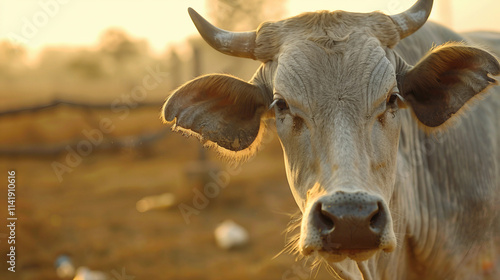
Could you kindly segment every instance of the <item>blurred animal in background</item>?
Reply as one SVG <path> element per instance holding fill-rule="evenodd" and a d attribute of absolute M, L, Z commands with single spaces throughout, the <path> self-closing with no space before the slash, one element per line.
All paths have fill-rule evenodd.
<path fill-rule="evenodd" d="M 500 198 L 500 91 L 493 76 L 500 74 L 500 65 L 494 55 L 500 55 L 499 33 L 475 33 L 459 34 L 427 20 L 433 5 L 433 0 L 420 0 L 403 13 L 389 16 L 379 12 L 362 14 L 341 11 L 306 13 L 280 21 L 262 23 L 257 30 L 248 32 L 228 32 L 212 25 L 190 8 L 189 13 L 200 34 L 214 49 L 229 55 L 258 60 L 263 63 L 249 82 L 224 74 L 204 75 L 184 84 L 169 96 L 162 110 L 163 121 L 175 124 L 173 129 L 198 137 L 205 145 L 214 147 L 225 156 L 236 160 L 248 158 L 257 151 L 267 120 L 274 120 L 284 153 L 287 176 L 294 197 L 303 216 L 296 226 L 300 231 L 290 246 L 296 252 L 327 264 L 336 277 L 346 279 L 500 279 L 500 225 L 498 202 Z"/>

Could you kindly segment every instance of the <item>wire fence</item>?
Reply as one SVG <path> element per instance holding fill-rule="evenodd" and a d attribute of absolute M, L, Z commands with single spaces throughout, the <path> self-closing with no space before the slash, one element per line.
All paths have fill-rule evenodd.
<path fill-rule="evenodd" d="M 158 141 L 166 137 L 171 128 L 166 127 L 154 132 L 130 136 L 114 137 L 105 137 L 99 144 L 93 147 L 93 151 L 118 151 L 124 149 L 131 149 L 146 148 Z M 24 146 L 8 147 L 0 147 L 0 156 L 5 156 L 9 157 L 16 156 L 47 157 L 51 157 L 60 155 L 64 153 L 69 149 L 76 149 L 79 143 L 87 140 L 82 138 L 72 140 L 60 143 L 44 144 L 33 144 Z M 61 107 L 68 107 L 80 110 L 92 111 L 105 110 L 111 110 L 112 104 L 83 103 L 57 99 L 48 103 L 0 111 L 0 118 L 17 115 L 26 114 L 30 114 L 50 110 L 54 110 Z M 148 107 L 155 108 L 161 108 L 163 102 L 145 102 L 141 103 L 136 103 L 130 111 Z M 131 106 L 126 104 L 113 104 L 117 107 L 122 106 Z"/>
<path fill-rule="evenodd" d="M 16 115 L 17 114 L 33 113 L 44 110 L 48 109 L 52 109 L 63 106 L 83 109 L 102 110 L 109 110 L 114 105 L 110 104 L 105 104 L 85 103 L 69 101 L 55 99 L 55 100 L 49 103 L 40 105 L 36 105 L 18 108 L 2 111 L 0 111 L 0 117 Z M 163 102 L 144 102 L 142 103 L 134 103 L 134 109 L 145 107 L 156 107 L 160 108 Z M 124 106 L 130 107 L 129 104 L 116 104 L 115 107 Z"/>

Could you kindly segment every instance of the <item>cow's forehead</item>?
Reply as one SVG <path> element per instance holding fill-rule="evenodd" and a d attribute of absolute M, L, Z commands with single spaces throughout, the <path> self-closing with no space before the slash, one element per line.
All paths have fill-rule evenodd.
<path fill-rule="evenodd" d="M 292 107 L 297 107 L 309 114 L 318 113 L 325 110 L 335 110 L 331 107 L 340 101 L 344 104 L 351 104 L 358 109 L 369 111 L 379 99 L 384 97 L 394 84 L 395 80 L 393 67 L 387 58 L 385 50 L 377 39 L 367 34 L 352 34 L 343 40 L 334 41 L 325 37 L 313 37 L 305 40 L 292 42 L 284 45 L 278 59 L 273 90 L 283 96 Z"/>
<path fill-rule="evenodd" d="M 257 30 L 256 45 L 254 52 L 255 57 L 264 62 L 276 59 L 283 50 L 284 46 L 293 41 L 314 38 L 329 37 L 335 39 L 345 39 L 357 32 L 368 34 L 378 39 L 382 46 L 394 46 L 400 39 L 398 31 L 392 20 L 387 16 L 379 12 L 367 13 L 352 13 L 341 11 L 320 11 L 311 13 L 304 13 L 294 17 L 275 22 L 265 22 L 261 24 Z"/>

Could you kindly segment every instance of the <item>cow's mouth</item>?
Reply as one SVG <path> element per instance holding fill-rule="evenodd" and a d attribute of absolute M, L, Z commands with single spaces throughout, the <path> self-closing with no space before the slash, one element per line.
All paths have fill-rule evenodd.
<path fill-rule="evenodd" d="M 342 261 L 347 258 L 352 260 L 358 262 L 364 261 L 372 257 L 375 253 L 379 251 L 379 249 L 356 249 L 334 250 L 323 250 L 325 249 L 313 250 L 310 249 L 306 250 L 301 250 L 301 253 L 305 256 L 310 256 L 314 255 L 319 256 L 326 260 L 328 262 L 338 262 Z"/>
<path fill-rule="evenodd" d="M 328 252 L 324 251 L 319 254 L 328 261 L 333 262 L 337 259 L 341 258 L 341 257 L 345 258 L 347 257 L 357 262 L 364 261 L 372 257 L 378 250 L 364 250 L 358 249 L 352 250 L 340 250 L 337 252 Z"/>
<path fill-rule="evenodd" d="M 384 245 L 377 248 L 357 248 L 341 249 L 337 249 L 330 247 L 323 247 L 307 246 L 300 248 L 300 253 L 304 256 L 319 256 L 329 262 L 339 262 L 347 258 L 357 262 L 364 261 L 372 257 L 376 253 L 381 251 L 389 253 L 393 251 L 395 247 L 393 243 L 389 243 Z"/>

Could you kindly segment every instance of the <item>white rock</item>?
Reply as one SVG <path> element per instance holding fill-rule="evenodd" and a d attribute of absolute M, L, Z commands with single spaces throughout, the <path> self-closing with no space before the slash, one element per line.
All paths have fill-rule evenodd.
<path fill-rule="evenodd" d="M 57 274 L 59 278 L 66 278 L 73 277 L 75 274 L 75 269 L 69 257 L 65 255 L 62 255 L 57 258 L 55 263 L 56 267 L 56 274 Z"/>
<path fill-rule="evenodd" d="M 91 271 L 89 268 L 85 267 L 79 267 L 76 272 L 77 272 L 76 275 L 73 280 L 108 280 L 108 278 L 106 274 L 102 272 L 98 271 Z"/>
<path fill-rule="evenodd" d="M 248 243 L 249 239 L 248 231 L 241 226 L 237 224 L 231 220 L 226 220 L 218 226 L 215 230 L 215 238 L 218 246 L 224 249 L 229 249 L 242 246 Z"/>

